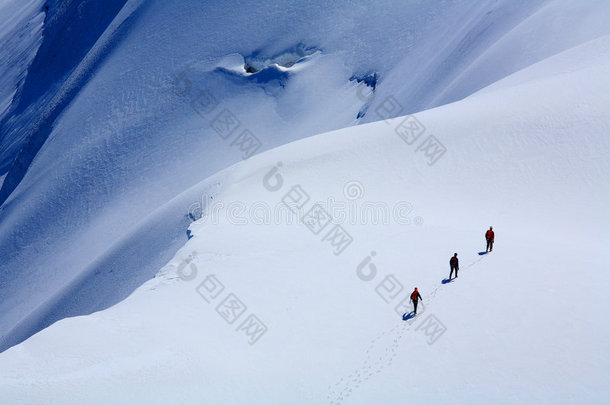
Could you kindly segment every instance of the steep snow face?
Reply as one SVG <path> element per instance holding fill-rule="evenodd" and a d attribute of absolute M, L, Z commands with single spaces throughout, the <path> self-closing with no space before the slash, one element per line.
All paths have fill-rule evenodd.
<path fill-rule="evenodd" d="M 42 0 L 2 0 L 0 4 L 0 55 L 2 55 L 2 63 L 0 63 L 0 121 L 10 105 L 16 92 L 26 75 L 27 68 L 31 62 L 41 42 L 41 30 L 44 17 L 42 10 Z M 1 155 L 4 159 L 6 155 L 6 137 L 3 133 L 1 140 L 2 144 Z M 0 171 L 5 172 L 6 168 Z"/>
<path fill-rule="evenodd" d="M 116 1 L 100 11 L 89 2 L 51 3 L 49 26 L 58 30 L 55 37 L 44 33 L 39 62 L 24 83 L 45 83 L 45 64 L 52 64 L 56 37 L 75 15 L 82 17 L 71 26 L 79 34 L 89 33 L 43 89 L 32 84 L 23 105 L 12 105 L 2 124 L 2 134 L 23 147 L 2 156 L 12 162 L 0 192 L 4 201 L 0 213 L 0 318 L 2 351 L 59 319 L 100 310 L 120 301 L 159 270 L 185 241 L 189 206 L 201 198 L 176 198 L 203 179 L 236 162 L 285 143 L 335 129 L 425 109 L 459 99 L 523 67 L 569 47 L 607 33 L 608 3 L 594 1 L 575 4 L 548 1 L 442 2 L 415 1 L 406 5 L 393 2 L 258 2 L 255 9 L 231 1 L 203 4 L 199 1 Z M 90 31 L 85 22 L 103 11 L 101 22 Z M 581 17 L 567 24 L 569 13 Z M 220 185 L 209 185 L 211 197 Z M 552 47 L 543 42 L 552 37 Z"/>
<path fill-rule="evenodd" d="M 204 202 L 203 217 L 190 225 L 191 238 L 159 273 L 117 306 L 87 316 L 64 319 L 0 355 L 0 388 L 6 401 L 18 403 L 99 403 L 346 404 L 404 403 L 405 399 L 422 403 L 605 403 L 609 395 L 610 343 L 607 261 L 610 236 L 606 227 L 610 174 L 609 111 L 610 35 L 566 51 L 508 77 L 463 100 L 410 116 L 340 130 L 294 142 L 255 156 L 218 173 L 177 197 L 172 204 L 180 205 L 199 197 Z M 417 316 L 403 321 L 402 315 L 410 310 L 408 296 L 416 286 L 424 297 Z M 456 251 L 460 255 L 460 278 L 448 283 L 448 260 Z M 490 224 L 497 231 L 494 252 L 484 256 L 484 232 Z M 173 207 L 158 214 L 171 214 Z"/>
<path fill-rule="evenodd" d="M 7 183 L 0 192 L 0 199 L 2 203 L 22 178 L 32 160 L 46 139 L 53 123 L 61 111 L 71 100 L 71 94 L 83 84 L 83 77 L 93 72 L 85 72 L 77 67 L 127 0 L 110 0 L 102 3 L 91 0 L 72 0 L 64 1 L 53 0 L 45 2 L 31 1 L 20 4 L 20 9 L 14 5 L 7 7 L 13 22 L 28 16 L 24 7 L 40 12 L 33 21 L 20 24 L 14 29 L 4 50 L 9 60 L 10 70 L 21 72 L 19 86 L 7 83 L 6 91 L 12 91 L 14 95 L 4 117 L 0 114 L 0 127 L 3 133 L 0 153 L 0 172 L 6 172 L 12 166 L 11 172 Z M 37 22 L 41 23 L 44 15 L 44 35 L 41 36 L 40 25 L 31 26 Z M 27 76 L 22 70 L 21 63 L 27 64 Z M 27 46 L 30 36 L 37 41 L 30 40 L 32 46 Z M 17 62 L 10 59 L 20 58 Z M 73 80 L 67 80 L 71 74 Z M 75 80 L 79 75 L 81 80 Z"/>

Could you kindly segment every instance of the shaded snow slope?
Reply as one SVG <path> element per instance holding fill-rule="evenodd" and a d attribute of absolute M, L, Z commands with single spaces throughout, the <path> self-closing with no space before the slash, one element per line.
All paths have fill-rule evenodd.
<path fill-rule="evenodd" d="M 102 3 L 92 0 L 69 0 L 63 1 L 53 0 L 44 3 L 44 26 L 42 33 L 27 25 L 15 33 L 21 36 L 30 35 L 38 35 L 36 47 L 27 48 L 21 52 L 27 64 L 27 75 L 23 74 L 19 86 L 8 86 L 6 90 L 12 90 L 14 94 L 10 107 L 0 121 L 2 136 L 0 147 L 0 172 L 11 170 L 7 180 L 0 191 L 0 201 L 4 201 L 21 180 L 32 160 L 48 136 L 53 122 L 70 101 L 75 93 L 93 73 L 95 63 L 91 63 L 91 59 L 100 59 L 99 53 L 92 49 L 96 41 L 98 50 L 102 47 L 100 37 L 127 0 L 109 0 Z M 10 58 L 14 58 L 18 52 L 11 48 L 2 50 Z M 30 2 L 33 8 L 43 9 L 42 2 Z M 9 64 L 12 71 L 20 65 L 11 60 Z M 18 42 L 11 38 L 10 45 L 18 44 L 24 40 Z M 24 12 L 13 11 L 13 18 Z M 43 15 L 38 15 L 36 19 L 41 20 Z"/>
<path fill-rule="evenodd" d="M 235 2 L 161 1 L 114 1 L 107 7 L 95 30 L 88 30 L 87 19 L 98 10 L 88 2 L 64 2 L 51 4 L 55 36 L 45 30 L 41 47 L 32 66 L 52 65 L 58 69 L 48 83 L 45 69 L 34 69 L 24 78 L 23 105 L 12 105 L 1 126 L 2 138 L 22 146 L 17 155 L 14 148 L 1 157 L 12 163 L 0 193 L 6 199 L 0 209 L 0 350 L 4 350 L 61 318 L 98 311 L 121 301 L 156 272 L 185 241 L 189 207 L 202 197 L 176 198 L 206 177 L 240 160 L 291 141 L 327 131 L 437 106 L 463 97 L 515 71 L 575 45 L 608 33 L 605 22 L 610 8 L 605 2 L 591 1 L 575 4 L 559 1 L 504 1 L 412 2 L 407 5 L 389 1 L 369 3 L 340 2 L 258 2 L 254 9 Z M 61 38 L 67 21 L 73 21 L 74 36 L 89 34 L 71 53 L 51 40 Z M 52 57 L 55 51 L 68 52 L 63 66 L 56 66 Z M 569 14 L 580 16 L 575 22 L 565 23 Z M 396 104 L 384 104 L 391 95 Z M 83 19 L 60 20 L 75 15 Z"/>
<path fill-rule="evenodd" d="M 544 60 L 458 102 L 416 114 L 417 120 L 446 147 L 447 152 L 431 166 L 435 154 L 418 150 L 419 140 L 409 145 L 394 130 L 405 126 L 403 117 L 323 134 L 276 148 L 219 172 L 175 199 L 189 201 L 198 194 L 215 197 L 202 218 L 189 226 L 193 236 L 158 274 L 118 305 L 95 314 L 63 320 L 0 355 L 0 388 L 5 399 L 17 403 L 258 403 L 399 404 L 408 399 L 425 403 L 577 403 L 600 404 L 607 402 L 610 359 L 608 244 L 609 118 L 610 35 Z M 334 199 L 333 217 L 353 238 L 340 254 L 325 237 L 332 224 L 321 230 L 285 218 L 265 221 L 265 208 L 300 199 L 306 192 L 305 210 Z M 366 202 L 401 208 L 386 225 L 342 217 L 341 213 L 362 212 Z M 425 303 L 414 320 L 402 321 L 400 303 L 417 285 Z M 458 280 L 444 284 L 452 252 L 458 252 L 462 267 Z M 483 232 L 493 224 L 497 243 L 492 254 L 478 255 L 484 247 Z M 266 326 L 265 334 L 249 328 L 252 314 Z M 234 302 L 238 319 L 221 303 Z M 234 207 L 255 213 L 250 217 Z"/>
<path fill-rule="evenodd" d="M 42 7 L 43 0 L 5 0 L 0 2 L 0 52 L 2 56 L 0 64 L 0 121 L 12 102 L 15 94 L 22 83 L 27 73 L 27 69 L 31 62 L 41 42 L 41 30 L 44 18 Z M 2 136 L 2 158 L 6 158 L 6 136 Z M 5 172 L 6 168 L 0 171 Z"/>

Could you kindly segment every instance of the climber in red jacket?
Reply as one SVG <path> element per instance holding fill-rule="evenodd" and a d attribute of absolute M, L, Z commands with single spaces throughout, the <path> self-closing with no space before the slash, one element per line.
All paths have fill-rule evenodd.
<path fill-rule="evenodd" d="M 485 233 L 485 237 L 487 242 L 486 252 L 494 251 L 493 250 L 493 246 L 495 234 L 494 235 L 493 227 L 490 226 L 489 230 Z"/>
<path fill-rule="evenodd" d="M 421 295 L 419 293 L 417 288 L 416 287 L 410 297 L 413 303 L 414 307 L 414 312 L 415 316 L 417 312 L 417 308 L 418 300 L 422 299 Z"/>

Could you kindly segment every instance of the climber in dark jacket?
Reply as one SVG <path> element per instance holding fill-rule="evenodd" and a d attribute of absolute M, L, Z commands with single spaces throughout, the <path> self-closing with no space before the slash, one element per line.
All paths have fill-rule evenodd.
<path fill-rule="evenodd" d="M 449 263 L 450 265 L 450 275 L 449 280 L 453 279 L 452 278 L 453 271 L 455 270 L 456 278 L 458 277 L 459 263 L 459 261 L 457 257 L 458 254 L 456 252 L 452 258 L 451 258 Z"/>

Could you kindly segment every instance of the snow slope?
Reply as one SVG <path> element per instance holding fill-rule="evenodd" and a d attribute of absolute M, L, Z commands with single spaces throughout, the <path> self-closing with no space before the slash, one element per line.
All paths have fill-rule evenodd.
<path fill-rule="evenodd" d="M 43 1 L 39 0 L 20 1 L 16 0 L 3 0 L 0 4 L 0 53 L 2 57 L 2 63 L 0 63 L 0 120 L 9 106 L 19 84 L 23 79 L 26 73 L 27 67 L 31 62 L 31 58 L 35 53 L 41 41 L 40 33 L 44 16 L 41 10 Z"/>
<path fill-rule="evenodd" d="M 0 390 L 10 403 L 192 403 L 255 404 L 262 403 L 397 404 L 409 401 L 428 403 L 606 403 L 609 397 L 610 343 L 607 266 L 609 183 L 610 35 L 571 48 L 505 78 L 460 101 L 415 114 L 426 131 L 419 137 L 403 128 L 414 120 L 412 115 L 334 131 L 275 148 L 223 170 L 182 193 L 155 214 L 167 216 L 180 201 L 207 201 L 203 217 L 190 226 L 191 238 L 158 274 L 120 303 L 102 312 L 62 320 L 0 355 Z M 303 206 L 306 212 L 319 200 L 353 240 L 342 252 L 335 249 L 326 236 L 329 228 L 311 230 L 290 215 L 265 221 L 265 211 L 297 199 L 305 192 L 310 198 Z M 425 303 L 417 318 L 404 322 L 395 308 L 417 285 Z M 367 202 L 396 209 L 388 222 L 376 225 L 349 215 L 364 212 Z M 460 253 L 460 279 L 444 285 L 452 252 Z M 479 255 L 484 246 L 483 233 L 490 224 L 497 233 L 494 253 Z M 420 145 L 431 134 L 447 148 L 441 157 Z M 238 319 L 225 309 L 226 298 L 237 305 Z M 266 326 L 264 335 L 249 327 L 257 318 Z"/>
<path fill-rule="evenodd" d="M 62 318 L 95 312 L 120 302 L 157 272 L 185 242 L 189 208 L 200 196 L 185 197 L 187 190 L 214 173 L 249 156 L 292 141 L 336 129 L 434 107 L 458 100 L 516 71 L 569 48 L 609 33 L 610 6 L 605 1 L 494 1 L 332 2 L 312 1 L 257 2 L 255 7 L 242 2 L 158 1 L 118 0 L 103 3 L 77 0 L 51 3 L 38 52 L 31 45 L 28 71 L 15 95 L 0 124 L 3 185 L 0 194 L 0 350 L 5 350 Z M 227 110 L 240 124 L 233 134 L 215 132 L 211 126 L 218 113 Z M 258 141 L 250 150 L 236 140 L 247 128 Z M 393 104 L 383 104 L 392 95 Z"/>

